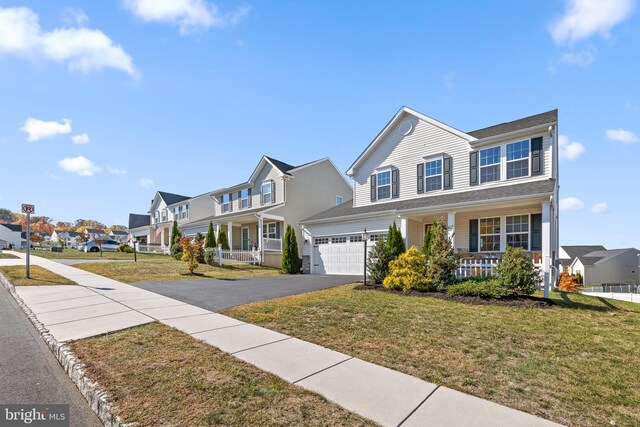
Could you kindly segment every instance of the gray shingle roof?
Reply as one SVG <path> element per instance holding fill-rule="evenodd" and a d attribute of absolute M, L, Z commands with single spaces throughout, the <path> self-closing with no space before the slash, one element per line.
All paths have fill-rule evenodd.
<path fill-rule="evenodd" d="M 119 230 L 112 230 L 111 233 L 115 235 L 119 235 L 121 236 L 128 235 L 128 232 Z"/>
<path fill-rule="evenodd" d="M 601 245 L 575 245 L 569 246 L 561 245 L 561 247 L 569 256 L 572 262 L 576 257 L 583 257 L 589 253 L 596 251 L 606 251 L 605 247 Z"/>
<path fill-rule="evenodd" d="M 496 125 L 466 133 L 476 138 L 481 139 L 490 137 L 511 132 L 549 123 L 557 122 L 558 118 L 558 110 L 556 109 L 547 112 Z"/>
<path fill-rule="evenodd" d="M 129 223 L 128 227 L 130 230 L 132 229 L 150 225 L 150 215 L 138 214 L 130 213 L 129 216 Z"/>
<path fill-rule="evenodd" d="M 0 225 L 1 225 L 9 229 L 14 232 L 22 232 L 22 227 L 20 224 L 16 224 L 0 223 Z"/>
<path fill-rule="evenodd" d="M 264 157 L 267 159 L 277 168 L 283 173 L 288 174 L 288 170 L 295 169 L 296 167 L 286 163 L 270 157 L 266 156 Z"/>
<path fill-rule="evenodd" d="M 470 202 L 482 202 L 490 200 L 499 200 L 513 197 L 552 194 L 555 186 L 555 180 L 545 180 L 481 189 L 476 189 L 465 192 L 418 197 L 414 199 L 393 202 L 375 203 L 359 207 L 353 207 L 352 199 L 301 221 L 301 223 L 318 220 L 336 219 L 356 215 L 396 210 L 400 211 L 424 208 L 425 209 L 436 208 Z"/>
<path fill-rule="evenodd" d="M 165 202 L 167 205 L 171 205 L 175 203 L 178 203 L 185 200 L 189 199 L 191 197 L 176 194 L 159 191 L 158 192 L 161 197 Z"/>
<path fill-rule="evenodd" d="M 630 251 L 638 251 L 633 248 L 626 248 L 622 249 L 600 250 L 593 251 L 581 256 L 577 257 L 583 265 L 593 265 L 603 260 L 611 258 L 625 252 Z"/>

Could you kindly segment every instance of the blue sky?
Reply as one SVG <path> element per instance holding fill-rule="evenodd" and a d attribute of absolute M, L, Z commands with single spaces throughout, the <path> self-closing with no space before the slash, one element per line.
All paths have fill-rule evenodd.
<path fill-rule="evenodd" d="M 640 28 L 634 0 L 553 0 L 534 2 L 344 2 L 258 1 L 214 3 L 200 0 L 71 1 L 0 2 L 0 206 L 17 210 L 23 201 L 37 204 L 37 213 L 59 220 L 94 218 L 109 224 L 126 224 L 128 212 L 145 213 L 157 189 L 191 196 L 246 180 L 263 153 L 295 165 L 329 155 L 343 172 L 403 104 L 457 128 L 468 131 L 559 107 L 563 157 L 561 164 L 561 242 L 565 244 L 601 243 L 608 247 L 640 246 L 640 229 L 634 224 L 639 211 L 637 170 L 640 128 Z"/>

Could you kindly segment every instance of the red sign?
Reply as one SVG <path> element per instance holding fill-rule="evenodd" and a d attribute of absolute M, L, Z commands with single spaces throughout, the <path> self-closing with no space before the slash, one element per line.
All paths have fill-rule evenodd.
<path fill-rule="evenodd" d="M 33 214 L 35 211 L 35 207 L 34 205 L 26 204 L 22 204 L 22 213 L 29 214 Z"/>

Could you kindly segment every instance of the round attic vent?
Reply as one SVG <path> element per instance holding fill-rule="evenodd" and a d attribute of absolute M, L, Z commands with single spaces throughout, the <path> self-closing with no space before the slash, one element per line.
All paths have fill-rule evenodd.
<path fill-rule="evenodd" d="M 400 132 L 404 135 L 406 135 L 410 134 L 413 129 L 413 123 L 409 120 L 405 120 L 400 124 L 399 128 Z"/>

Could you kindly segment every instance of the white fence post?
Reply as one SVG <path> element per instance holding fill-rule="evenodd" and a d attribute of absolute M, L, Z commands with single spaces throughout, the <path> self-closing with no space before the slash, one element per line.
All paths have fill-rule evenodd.
<path fill-rule="evenodd" d="M 219 262 L 219 265 L 222 266 L 223 266 L 222 250 L 221 246 L 217 246 L 216 249 Z"/>

